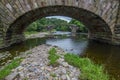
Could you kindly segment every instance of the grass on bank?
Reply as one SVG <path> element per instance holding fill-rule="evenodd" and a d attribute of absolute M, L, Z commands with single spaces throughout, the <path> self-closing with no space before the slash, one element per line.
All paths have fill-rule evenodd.
<path fill-rule="evenodd" d="M 57 52 L 55 48 L 51 48 L 48 53 L 49 53 L 48 59 L 50 60 L 49 63 L 49 65 L 55 66 L 54 67 L 59 65 L 60 64 L 56 61 L 59 59 L 59 56 L 56 54 Z"/>
<path fill-rule="evenodd" d="M 67 62 L 71 65 L 72 65 L 80 69 L 81 73 L 79 77 L 80 77 L 80 80 L 110 80 L 110 76 L 106 73 L 104 72 L 104 68 L 102 66 L 95 64 L 91 61 L 89 60 L 91 59 L 85 58 L 80 58 L 79 56 L 72 54 L 66 54 L 64 57 L 66 62 Z"/>
<path fill-rule="evenodd" d="M 15 59 L 9 64 L 2 69 L 0 71 L 0 80 L 2 80 L 8 75 L 11 73 L 11 70 L 19 66 L 19 65 L 22 60 L 22 58 L 17 58 Z"/>

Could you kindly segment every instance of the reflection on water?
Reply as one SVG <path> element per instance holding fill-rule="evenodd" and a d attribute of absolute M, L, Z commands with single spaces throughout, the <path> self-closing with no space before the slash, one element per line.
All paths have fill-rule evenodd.
<path fill-rule="evenodd" d="M 104 65 L 106 70 L 112 75 L 114 75 L 117 80 L 120 80 L 120 60 L 119 62 L 120 58 L 120 47 L 116 46 L 109 45 L 101 43 L 98 43 L 94 41 L 90 41 L 87 43 L 89 43 L 85 51 L 84 57 L 88 57 L 89 58 L 95 62 L 101 64 L 103 64 Z"/>
<path fill-rule="evenodd" d="M 87 46 L 88 42 L 87 40 L 81 40 L 83 39 L 78 40 L 77 38 L 61 38 L 63 39 L 55 38 L 51 38 L 53 39 L 48 39 L 46 40 L 46 44 L 55 45 L 53 46 L 58 46 L 63 49 L 69 53 L 80 54 L 82 54 Z"/>
<path fill-rule="evenodd" d="M 29 39 L 21 43 L 12 45 L 13 46 L 0 50 L 0 67 L 4 65 L 8 62 L 10 61 L 8 60 L 10 60 L 17 56 L 22 52 L 24 52 L 32 48 L 41 44 L 44 44 L 46 40 L 45 38 L 39 39 L 41 38 L 38 38 L 34 39 Z"/>
<path fill-rule="evenodd" d="M 23 52 L 32 48 L 41 44 L 46 44 L 44 43 L 48 44 L 55 45 L 60 47 L 66 51 L 70 53 L 73 53 L 78 54 L 83 57 L 87 57 L 91 59 L 93 61 L 98 64 L 102 64 L 104 65 L 106 70 L 118 80 L 120 80 L 120 76 L 119 78 L 120 72 L 120 47 L 116 46 L 113 46 L 106 44 L 99 43 L 94 41 L 90 41 L 86 38 L 87 36 L 83 34 L 79 34 L 79 36 L 74 37 L 70 37 L 60 36 L 58 37 L 54 36 L 54 38 L 45 38 L 39 39 L 41 38 L 31 39 L 27 40 L 19 44 L 14 45 L 8 48 L 1 50 L 0 51 L 0 66 L 2 66 L 11 59 L 15 58 L 14 57 L 18 56 L 20 52 Z M 62 33 L 63 35 L 63 32 Z"/>

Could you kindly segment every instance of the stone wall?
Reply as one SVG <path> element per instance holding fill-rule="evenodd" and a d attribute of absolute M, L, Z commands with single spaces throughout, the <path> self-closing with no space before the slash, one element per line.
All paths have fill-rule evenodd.
<path fill-rule="evenodd" d="M 120 32 L 120 3 L 119 5 L 119 9 L 118 10 L 116 23 L 115 29 L 114 33 L 115 31 L 115 34 L 119 36 Z"/>
<path fill-rule="evenodd" d="M 120 32 L 119 26 L 120 22 L 120 9 L 118 9 L 120 4 L 119 0 L 0 0 L 0 40 L 5 40 L 1 42 L 5 44 L 16 42 L 18 40 L 20 40 L 20 38 L 14 37 L 16 36 L 20 36 L 21 34 L 21 41 L 23 39 L 22 34 L 26 26 L 38 19 L 43 17 L 55 15 L 59 15 L 68 16 L 76 19 L 81 21 L 82 22 L 88 27 L 90 34 L 91 38 L 104 41 L 105 39 L 111 41 L 115 40 L 113 41 L 119 43 L 120 43 L 117 36 L 119 35 L 116 33 Z M 116 40 L 112 39 L 115 38 Z"/>
<path fill-rule="evenodd" d="M 118 13 L 117 11 L 116 23 L 115 21 L 116 24 L 114 28 L 114 30 L 113 41 L 117 44 L 119 44 L 120 42 L 120 5 L 119 3 Z M 120 1 L 119 2 L 120 4 Z"/>

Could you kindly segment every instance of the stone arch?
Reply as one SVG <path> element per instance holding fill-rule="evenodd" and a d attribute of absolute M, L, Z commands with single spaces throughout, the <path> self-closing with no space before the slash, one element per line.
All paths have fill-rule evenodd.
<path fill-rule="evenodd" d="M 18 32 L 22 32 L 21 29 L 16 30 L 14 29 L 21 28 L 23 27 L 21 26 L 27 26 L 27 24 L 31 22 L 36 19 L 37 13 L 35 17 L 35 15 L 30 15 L 34 17 L 29 18 L 30 14 L 35 14 L 35 13 L 37 10 L 42 17 L 54 15 L 61 15 L 75 18 L 75 19 L 79 20 L 84 23 L 88 25 L 85 26 L 89 26 L 90 34 L 91 32 L 90 36 L 91 38 L 100 40 L 110 42 L 114 44 L 120 44 L 119 28 L 120 20 L 120 6 L 120 1 L 118 0 L 97 0 L 99 1 L 93 0 L 1 0 L 0 3 L 0 20 L 2 24 L 2 26 L 0 26 L 0 39 L 1 37 L 4 41 L 3 45 L 5 44 L 9 45 L 16 42 L 20 40 L 20 35 L 18 36 L 17 34 L 21 34 Z M 32 21 L 28 20 L 28 23 L 22 25 L 17 22 L 18 21 L 21 19 L 23 22 L 24 23 L 27 18 L 32 20 Z M 48 12 L 49 13 L 51 14 L 45 14 L 43 14 L 50 10 L 51 8 L 51 12 Z M 89 17 L 88 20 L 85 20 L 86 17 Z M 58 10 L 62 10 L 64 11 L 59 11 L 59 13 L 57 12 Z M 80 9 L 80 11 L 77 11 L 77 9 Z M 90 24 L 92 23 L 97 23 L 95 24 Z M 78 14 L 81 13 L 82 15 Z M 40 16 L 37 17 L 41 18 Z M 67 13 L 67 15 L 64 14 Z M 90 20 L 91 22 L 91 23 L 89 22 Z M 70 8 L 65 8 L 68 7 Z M 41 13 L 40 11 L 41 8 Z M 72 10 L 74 11 L 70 11 L 71 10 Z M 88 15 L 83 15 L 86 14 Z M 23 17 L 24 14 L 24 19 Z M 95 27 L 94 29 L 92 28 Z M 21 38 L 22 40 L 22 35 Z M 72 12 L 72 14 L 70 13 Z M 11 36 L 12 34 L 12 38 Z M 44 9 L 46 10 L 43 10 Z M 74 16 L 75 15 L 77 16 Z M 82 17 L 84 18 L 81 18 Z M 99 19 L 101 20 L 98 20 Z M 19 27 L 20 26 L 22 27 Z"/>
<path fill-rule="evenodd" d="M 47 6 L 49 7 L 44 7 L 32 10 L 27 12 L 18 18 L 11 24 L 6 33 L 6 43 L 12 43 L 10 44 L 14 43 L 19 42 L 24 39 L 22 34 L 25 28 L 31 23 L 43 17 L 50 16 L 57 16 L 55 15 L 62 16 L 67 16 L 73 18 L 74 18 L 80 21 L 86 25 L 89 31 L 90 37 L 92 39 L 104 40 L 108 41 L 112 34 L 112 33 L 109 26 L 107 24 L 102 18 L 95 14 L 87 10 L 81 8 L 66 6 Z"/>

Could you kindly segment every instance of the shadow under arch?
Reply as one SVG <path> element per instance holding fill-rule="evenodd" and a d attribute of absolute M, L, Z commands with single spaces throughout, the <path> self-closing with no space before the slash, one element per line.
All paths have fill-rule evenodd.
<path fill-rule="evenodd" d="M 11 24 L 6 33 L 6 43 L 8 43 L 12 44 L 17 42 L 18 41 L 16 40 L 21 41 L 21 38 L 14 39 L 13 35 L 14 36 L 18 35 L 22 35 L 22 34 L 27 26 L 38 19 L 48 16 L 67 16 L 75 19 L 80 21 L 88 28 L 89 34 L 89 38 L 99 40 L 105 41 L 106 39 L 106 42 L 110 40 L 111 38 L 112 33 L 109 26 L 108 25 L 102 18 L 94 13 L 84 9 L 76 7 L 68 6 L 47 6 L 49 7 L 44 7 L 35 9 L 27 12 L 23 14 L 23 15 L 18 18 Z"/>

